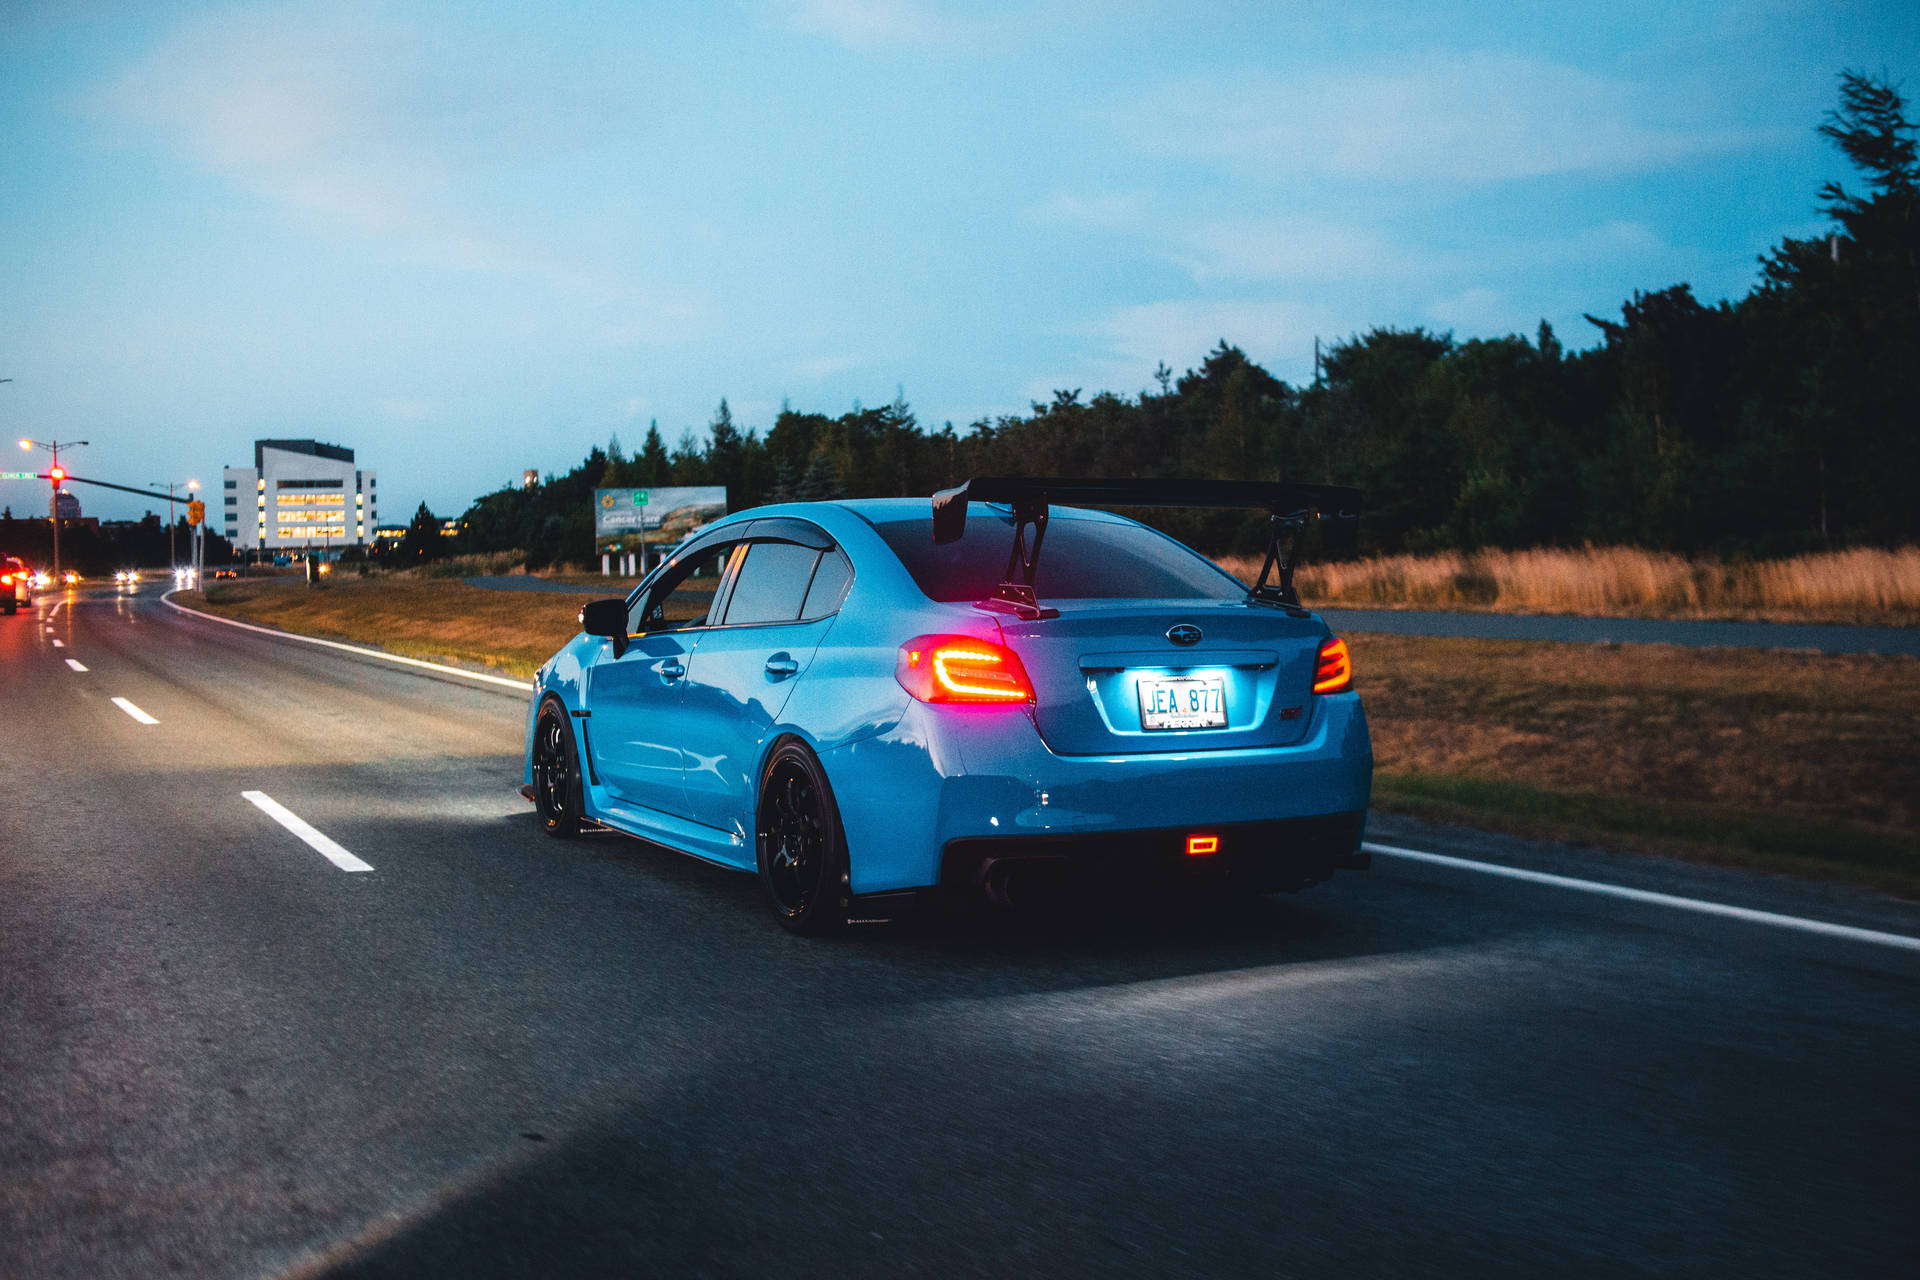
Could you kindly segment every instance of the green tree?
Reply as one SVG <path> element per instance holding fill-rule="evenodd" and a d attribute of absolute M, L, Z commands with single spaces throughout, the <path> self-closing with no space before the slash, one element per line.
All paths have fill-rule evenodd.
<path fill-rule="evenodd" d="M 442 535 L 443 521 L 430 510 L 423 500 L 419 505 L 397 550 L 397 557 L 402 565 L 425 563 L 440 558 L 446 551 L 446 540 Z"/>

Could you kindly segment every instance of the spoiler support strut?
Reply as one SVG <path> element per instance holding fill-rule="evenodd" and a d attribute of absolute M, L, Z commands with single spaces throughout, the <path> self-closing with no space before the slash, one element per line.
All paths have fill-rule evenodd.
<path fill-rule="evenodd" d="M 1260 575 L 1248 594 L 1250 599 L 1293 609 L 1301 607 L 1294 584 L 1300 542 L 1315 519 L 1333 526 L 1348 540 L 1355 535 L 1362 494 L 1355 488 L 1253 481 L 979 477 L 933 495 L 933 531 L 936 544 L 954 543 L 964 535 L 969 501 L 1009 504 L 1014 518 L 1014 538 L 1003 580 L 984 606 L 1008 610 L 1029 618 L 1057 616 L 1057 611 L 1039 605 L 1035 587 L 1038 561 L 1046 529 L 1049 503 L 1079 501 L 1090 505 L 1226 507 L 1265 508 L 1269 514 L 1267 548 Z"/>

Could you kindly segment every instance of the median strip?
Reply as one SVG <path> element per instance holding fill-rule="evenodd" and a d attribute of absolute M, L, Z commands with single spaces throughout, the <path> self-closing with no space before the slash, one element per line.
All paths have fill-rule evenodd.
<path fill-rule="evenodd" d="M 66 663 L 73 671 L 82 673 L 86 672 L 90 669 L 78 661 L 71 658 L 66 658 Z"/>
<path fill-rule="evenodd" d="M 319 831 L 264 793 L 257 791 L 242 791 L 243 797 L 342 870 L 349 872 L 367 872 L 374 868 Z"/>
<path fill-rule="evenodd" d="M 116 696 L 110 700 L 132 718 L 143 725 L 156 725 L 160 722 L 126 698 Z"/>
<path fill-rule="evenodd" d="M 1367 852 L 1559 888 L 1732 919 L 1840 939 L 1920 952 L 1920 937 L 1907 936 L 1606 883 L 1368 842 L 1361 845 Z"/>

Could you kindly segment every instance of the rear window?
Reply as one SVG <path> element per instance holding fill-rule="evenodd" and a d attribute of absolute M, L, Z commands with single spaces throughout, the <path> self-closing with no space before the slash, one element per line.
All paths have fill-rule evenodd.
<path fill-rule="evenodd" d="M 1245 597 L 1246 587 L 1191 549 L 1144 526 L 1056 515 L 1049 523 L 1038 561 L 1035 589 L 1040 599 L 1237 599 Z M 978 509 L 970 511 L 964 538 L 947 545 L 934 544 L 931 517 L 878 524 L 876 528 L 929 599 L 948 603 L 988 598 L 1003 579 L 1014 536 L 1012 517 Z"/>

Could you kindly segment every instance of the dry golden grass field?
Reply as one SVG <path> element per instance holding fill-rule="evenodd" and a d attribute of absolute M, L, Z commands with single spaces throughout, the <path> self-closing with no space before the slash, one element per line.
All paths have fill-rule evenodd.
<path fill-rule="evenodd" d="M 1861 883 L 1920 897 L 1920 659 L 1658 646 L 1603 646 L 1349 634 L 1375 738 L 1378 806 L 1492 827 Z M 492 591 L 447 578 L 340 578 L 314 591 L 295 578 L 214 584 L 205 608 L 297 632 L 368 643 L 398 653 L 479 663 L 526 676 L 574 633 L 582 596 Z"/>
<path fill-rule="evenodd" d="M 1296 581 L 1303 599 L 1315 605 L 1690 618 L 1717 618 L 1920 626 L 1920 547 L 1895 550 L 1857 549 L 1773 561 L 1721 562 L 1627 548 L 1460 552 L 1305 564 Z M 1257 557 L 1225 557 L 1219 563 L 1251 582 L 1261 567 Z"/>

